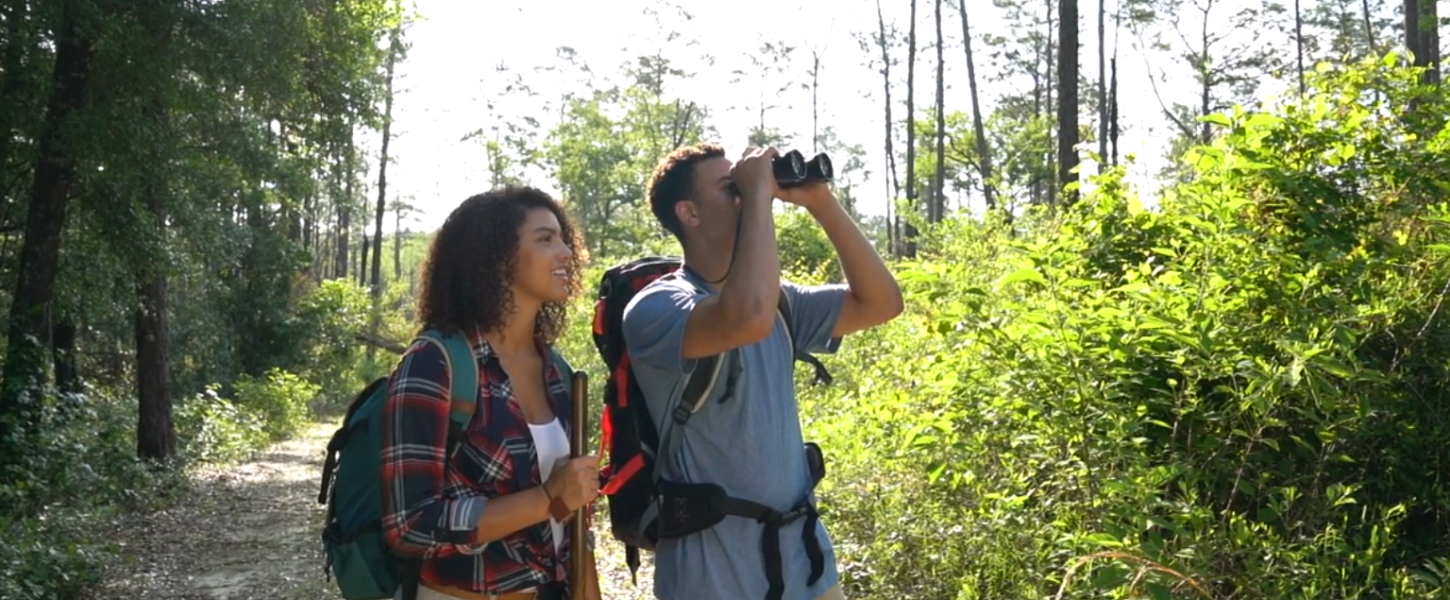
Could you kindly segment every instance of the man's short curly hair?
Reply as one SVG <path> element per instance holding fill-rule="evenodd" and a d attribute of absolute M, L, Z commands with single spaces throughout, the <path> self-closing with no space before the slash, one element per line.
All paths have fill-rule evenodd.
<path fill-rule="evenodd" d="M 519 231 L 531 210 L 541 208 L 551 211 L 559 221 L 563 240 L 574 252 L 569 265 L 570 295 L 580 289 L 580 273 L 585 251 L 579 235 L 563 207 L 546 193 L 532 187 L 506 186 L 468 198 L 450 214 L 434 238 L 422 270 L 422 282 L 418 300 L 418 317 L 423 328 L 434 327 L 446 334 L 493 331 L 504 323 L 514 308 L 510 287 L 517 262 Z M 536 321 L 535 334 L 551 344 L 556 340 L 565 326 L 567 302 L 545 304 Z"/>
<path fill-rule="evenodd" d="M 702 143 L 675 149 L 655 167 L 648 188 L 648 194 L 652 211 L 662 226 L 683 242 L 683 227 L 673 208 L 680 201 L 688 198 L 694 193 L 696 166 L 703 161 L 726 156 L 723 147 L 713 143 Z"/>

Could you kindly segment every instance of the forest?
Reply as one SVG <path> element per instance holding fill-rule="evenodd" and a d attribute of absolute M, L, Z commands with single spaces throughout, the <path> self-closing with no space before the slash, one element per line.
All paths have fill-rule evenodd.
<path fill-rule="evenodd" d="M 1450 283 L 1450 98 L 1442 87 L 1437 2 L 1368 0 L 862 0 L 872 26 L 837 32 L 832 52 L 762 35 L 728 79 L 759 101 L 732 108 L 692 94 L 682 52 L 708 52 L 677 40 L 699 27 L 686 4 L 653 3 L 641 15 L 663 42 L 631 45 L 622 64 L 598 62 L 562 41 L 548 66 L 482 65 L 490 105 L 537 105 L 535 112 L 497 111 L 457 126 L 456 137 L 484 152 L 472 194 L 509 183 L 553 190 L 583 227 L 590 262 L 560 350 L 598 386 L 606 372 L 590 337 L 594 284 L 606 267 L 643 255 L 680 253 L 651 217 L 644 194 L 651 168 L 674 147 L 704 141 L 829 152 L 836 164 L 835 192 L 886 256 L 906 295 L 906 313 L 822 358 L 836 380 L 819 386 L 797 372 L 804 428 L 829 457 L 820 495 L 848 597 L 966 600 L 992 598 L 1425 599 L 1450 597 Z M 326 435 L 364 384 L 389 372 L 413 334 L 418 268 L 433 232 L 412 225 L 421 199 L 398 193 L 390 146 L 410 124 L 394 115 L 416 27 L 430 11 L 398 0 L 0 0 L 0 305 L 7 315 L 0 370 L 0 599 L 339 597 L 323 576 L 316 490 Z M 783 266 L 802 284 L 842 280 L 830 243 L 804 210 L 780 208 L 776 216 Z M 863 63 L 876 78 L 854 82 L 879 113 L 853 116 L 876 127 L 875 137 L 848 137 L 828 118 L 818 82 L 838 58 Z M 652 598 L 611 555 L 600 567 L 606 598 Z M 1119 144 L 1154 123 L 1166 132 L 1163 156 L 1139 156 Z M 246 482 L 295 454 L 295 481 Z M 778 116 L 783 105 L 809 106 L 810 122 L 794 127 Z M 271 519 L 286 526 L 270 538 L 235 538 Z M 244 563 L 253 569 L 221 586 L 211 571 Z M 748 131 L 719 126 L 726 110 L 750 115 Z M 1120 78 L 1120 66 L 1152 59 L 1145 77 Z M 571 83 L 563 95 L 536 91 L 543 78 Z M 1128 96 L 1156 110 L 1119 113 Z"/>

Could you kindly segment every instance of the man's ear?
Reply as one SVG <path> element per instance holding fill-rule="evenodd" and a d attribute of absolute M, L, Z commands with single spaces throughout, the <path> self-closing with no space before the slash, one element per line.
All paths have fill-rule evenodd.
<path fill-rule="evenodd" d="M 680 200 L 674 205 L 674 209 L 676 217 L 683 225 L 696 226 L 699 224 L 700 220 L 696 204 L 690 200 Z"/>

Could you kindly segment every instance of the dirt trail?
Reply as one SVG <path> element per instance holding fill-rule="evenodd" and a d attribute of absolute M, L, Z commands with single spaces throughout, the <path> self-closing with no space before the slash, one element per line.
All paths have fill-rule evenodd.
<path fill-rule="evenodd" d="M 290 599 L 341 600 L 333 582 L 325 580 L 321 571 L 322 553 L 318 535 L 324 509 L 316 501 L 325 445 L 336 425 L 335 421 L 313 425 L 293 439 L 274 446 L 251 462 L 233 467 L 204 470 L 198 474 L 189 493 L 172 508 L 139 518 L 118 535 L 126 555 L 96 597 L 131 600 L 285 600 Z M 651 600 L 652 572 L 648 555 L 640 569 L 638 586 L 631 583 L 622 547 L 601 529 L 601 520 L 595 520 L 602 594 L 607 600 Z"/>

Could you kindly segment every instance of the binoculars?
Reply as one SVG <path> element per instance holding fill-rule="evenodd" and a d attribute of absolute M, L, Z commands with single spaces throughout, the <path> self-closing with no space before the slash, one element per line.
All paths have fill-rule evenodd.
<path fill-rule="evenodd" d="M 790 187 L 812 182 L 833 182 L 833 167 L 829 156 L 825 153 L 820 153 L 808 161 L 803 156 L 798 150 L 792 150 L 787 153 L 776 157 L 772 162 L 773 175 L 778 185 L 782 187 Z M 732 182 L 731 187 L 733 193 L 739 194 L 739 188 Z"/>

